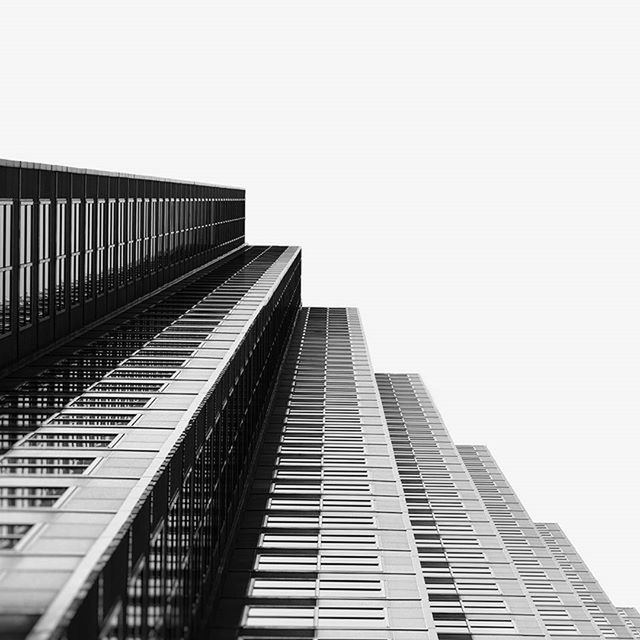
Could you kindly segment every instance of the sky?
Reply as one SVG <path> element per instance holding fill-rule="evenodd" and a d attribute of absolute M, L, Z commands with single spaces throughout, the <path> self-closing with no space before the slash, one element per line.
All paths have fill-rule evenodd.
<path fill-rule="evenodd" d="M 600 0 L 401 1 L 177 2 L 130 0 L 123 2 L 3 0 L 0 6 L 0 157 L 243 186 L 247 189 L 248 242 L 303 246 L 303 300 L 306 305 L 359 306 L 376 370 L 421 373 L 457 443 L 486 443 L 534 519 L 560 523 L 616 605 L 640 606 L 639 480 L 640 372 L 640 74 L 640 6 L 636 1 Z"/>

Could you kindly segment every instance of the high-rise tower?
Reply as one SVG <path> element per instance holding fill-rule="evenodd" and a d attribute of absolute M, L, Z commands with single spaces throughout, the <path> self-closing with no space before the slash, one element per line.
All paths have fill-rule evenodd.
<path fill-rule="evenodd" d="M 358 312 L 350 308 L 301 308 L 301 251 L 294 247 L 245 245 L 243 190 L 120 174 L 0 161 L 0 637 L 4 640 L 172 640 L 209 638 L 218 640 L 461 640 L 640 637 L 636 609 L 614 607 L 557 525 L 534 525 L 485 447 L 456 447 L 420 378 L 414 374 L 374 374 Z"/>

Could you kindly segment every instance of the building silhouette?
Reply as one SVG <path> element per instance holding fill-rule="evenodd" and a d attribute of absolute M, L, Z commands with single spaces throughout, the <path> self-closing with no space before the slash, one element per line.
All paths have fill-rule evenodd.
<path fill-rule="evenodd" d="M 0 636 L 3 640 L 230 639 L 434 640 L 640 637 L 640 619 L 635 608 L 615 608 L 557 524 L 533 523 L 485 447 L 455 445 L 418 374 L 375 374 L 357 309 L 301 307 L 301 252 L 297 247 L 247 246 L 244 236 L 245 198 L 240 189 L 0 160 Z"/>

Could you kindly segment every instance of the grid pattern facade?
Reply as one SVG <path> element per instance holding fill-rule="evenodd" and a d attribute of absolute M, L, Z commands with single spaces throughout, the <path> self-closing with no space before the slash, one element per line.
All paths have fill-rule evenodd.
<path fill-rule="evenodd" d="M 245 193 L 240 189 L 0 160 L 0 637 L 5 640 L 487 640 L 640 638 L 640 616 L 634 608 L 615 608 L 557 525 L 533 523 L 484 446 L 455 446 L 419 375 L 373 374 L 358 311 L 345 308 L 300 308 L 301 257 L 299 248 L 244 245 Z"/>
<path fill-rule="evenodd" d="M 243 245 L 245 196 L 243 190 L 65 168 L 12 162 L 0 160 L 0 370 L 86 326 L 164 285 Z"/>
<path fill-rule="evenodd" d="M 498 531 L 513 563 L 528 591 L 551 637 L 561 637 L 602 638 L 601 633 L 580 599 L 540 535 L 532 521 L 486 447 L 465 445 L 457 448 Z"/>
<path fill-rule="evenodd" d="M 5 637 L 88 639 L 186 638 L 196 634 L 201 612 L 235 514 L 275 378 L 300 301 L 300 252 L 294 248 L 252 247 L 163 294 L 160 298 L 111 322 L 67 347 L 3 381 L 5 411 L 41 410 L 41 398 L 46 397 L 44 420 L 33 420 L 21 438 L 0 458 L 0 538 L 0 570 L 5 575 L 0 583 L 0 627 Z"/>
<path fill-rule="evenodd" d="M 268 638 L 274 640 L 312 638 L 344 640 L 350 638 L 409 640 L 435 639 L 414 546 L 409 535 L 404 504 L 357 310 L 313 308 L 301 310 L 282 370 L 243 515 L 207 637 L 219 640 Z"/>
<path fill-rule="evenodd" d="M 635 608 L 629 607 L 618 607 L 617 610 L 619 615 L 629 630 L 633 638 L 640 638 L 640 614 Z"/>
<path fill-rule="evenodd" d="M 597 581 L 558 524 L 554 523 L 536 523 L 537 530 L 563 571 L 566 577 L 572 585 L 596 624 L 604 638 L 633 638 L 632 634 L 605 592 Z"/>
<path fill-rule="evenodd" d="M 416 541 L 431 610 L 439 637 L 449 639 L 547 637 L 540 619 L 515 569 L 449 434 L 435 406 L 419 376 L 415 374 L 375 374 L 408 508 L 412 531 Z"/>

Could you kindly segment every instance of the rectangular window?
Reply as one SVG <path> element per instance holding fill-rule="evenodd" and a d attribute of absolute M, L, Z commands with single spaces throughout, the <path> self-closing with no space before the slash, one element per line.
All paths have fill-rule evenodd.
<path fill-rule="evenodd" d="M 56 232 L 55 255 L 55 305 L 56 311 L 62 311 L 65 307 L 66 285 L 65 267 L 66 263 L 66 203 L 63 199 L 56 202 Z"/>
<path fill-rule="evenodd" d="M 267 515 L 266 518 L 265 526 L 270 527 L 318 527 L 320 518 L 317 515 L 313 516 L 300 514 L 302 515 L 286 515 L 281 516 L 277 515 Z"/>
<path fill-rule="evenodd" d="M 136 220 L 134 207 L 135 203 L 133 199 L 128 199 L 126 202 L 126 210 L 127 232 L 126 247 L 125 282 L 133 281 L 136 276 L 136 265 L 134 253 L 134 246 L 136 235 Z"/>
<path fill-rule="evenodd" d="M 310 555 L 270 555 L 258 554 L 256 569 L 260 571 L 315 571 L 317 566 L 318 558 L 316 554 Z"/>
<path fill-rule="evenodd" d="M 96 295 L 100 295 L 104 293 L 105 287 L 105 235 L 104 231 L 105 219 L 105 200 L 98 200 L 97 204 L 96 227 L 96 281 L 95 285 Z"/>
<path fill-rule="evenodd" d="M 99 382 L 90 389 L 95 392 L 128 393 L 141 393 L 148 392 L 157 393 L 161 391 L 164 385 L 160 383 L 130 382 Z"/>
<path fill-rule="evenodd" d="M 18 310 L 18 325 L 22 327 L 29 325 L 32 321 L 31 310 L 32 296 L 31 298 L 32 256 L 31 246 L 32 238 L 32 225 L 33 205 L 29 202 L 21 202 L 20 207 L 19 240 L 19 287 Z"/>
<path fill-rule="evenodd" d="M 245 626 L 254 627 L 314 627 L 315 611 L 314 607 L 280 607 L 248 606 L 245 618 Z"/>
<path fill-rule="evenodd" d="M 5 201 L 0 201 L 0 335 L 7 333 L 11 330 L 11 272 L 12 268 L 11 257 L 11 229 L 12 203 Z"/>
<path fill-rule="evenodd" d="M 375 547 L 377 542 L 376 536 L 373 534 L 352 534 L 344 532 L 346 533 L 322 533 L 322 546 L 330 548 L 346 548 L 353 547 L 359 549 L 365 547 Z"/>
<path fill-rule="evenodd" d="M 107 288 L 112 291 L 116 285 L 116 273 L 117 269 L 116 262 L 117 229 L 116 225 L 117 221 L 116 212 L 116 201 L 111 198 L 108 202 L 108 215 L 107 234 L 108 238 L 107 253 Z"/>
<path fill-rule="evenodd" d="M 157 530 L 153 533 L 149 547 L 149 565 L 148 588 L 147 621 L 148 627 L 153 630 L 161 623 L 164 611 L 165 601 L 164 568 L 165 551 L 164 546 L 164 522 L 161 522 Z M 158 637 L 162 634 L 155 634 Z"/>
<path fill-rule="evenodd" d="M 383 591 L 382 588 L 382 581 L 378 579 L 362 580 L 339 580 L 321 579 L 319 585 L 320 589 L 319 596 L 326 598 L 339 598 L 354 594 L 348 593 L 354 591 L 358 592 L 358 597 L 364 597 L 381 596 Z"/>
<path fill-rule="evenodd" d="M 41 508 L 49 508 L 54 506 L 67 489 L 66 487 L 0 487 L 0 508 L 16 509 Z"/>
<path fill-rule="evenodd" d="M 267 547 L 302 548 L 313 547 L 317 547 L 318 543 L 318 535 L 314 533 L 284 534 L 267 533 L 262 535 L 262 546 Z"/>
<path fill-rule="evenodd" d="M 33 526 L 28 524 L 0 524 L 0 550 L 6 550 L 13 549 Z"/>
<path fill-rule="evenodd" d="M 71 283 L 70 290 L 72 305 L 78 304 L 80 300 L 80 216 L 81 202 L 73 199 L 71 208 L 70 231 L 70 271 L 71 275 L 70 279 Z"/>
<path fill-rule="evenodd" d="M 60 413 L 52 417 L 47 425 L 59 424 L 57 425 L 90 426 L 128 426 L 135 418 L 137 414 L 85 414 L 69 412 L 65 413 Z"/>
<path fill-rule="evenodd" d="M 86 408 L 116 408 L 120 409 L 129 408 L 142 408 L 147 406 L 151 398 L 147 397 L 135 397 L 131 396 L 127 397 L 95 396 L 80 396 L 67 406 L 75 408 L 81 407 Z"/>
<path fill-rule="evenodd" d="M 350 572 L 376 569 L 380 569 L 380 558 L 376 555 L 329 555 L 324 552 L 321 558 L 321 570 L 326 571 L 341 571 Z"/>
<path fill-rule="evenodd" d="M 37 305 L 39 318 L 43 318 L 48 316 L 50 312 L 49 281 L 50 275 L 50 201 L 40 201 L 39 205 L 38 228 L 38 296 Z"/>
<path fill-rule="evenodd" d="M 87 200 L 85 204 L 85 238 L 84 255 L 84 297 L 87 299 L 92 298 L 94 294 L 93 270 L 94 250 L 94 241 L 93 232 L 94 212 L 93 210 L 94 204 L 92 200 Z"/>
<path fill-rule="evenodd" d="M 171 378 L 175 375 L 175 371 L 165 370 L 145 370 L 141 369 L 139 370 L 129 369 L 119 370 L 117 369 L 110 372 L 105 376 L 108 378 L 155 379 L 167 379 Z"/>
<path fill-rule="evenodd" d="M 138 358 L 132 357 L 123 362 L 120 366 L 125 367 L 157 367 L 161 368 L 180 367 L 184 365 L 185 361 L 176 359 L 160 359 Z"/>
<path fill-rule="evenodd" d="M 96 458 L 51 457 L 45 456 L 39 457 L 6 457 L 0 463 L 0 474 L 58 475 L 77 475 L 81 474 L 93 463 Z"/>
<path fill-rule="evenodd" d="M 144 558 L 134 570 L 128 586 L 128 594 L 126 612 L 127 634 L 127 638 L 143 638 L 143 620 L 145 603 L 144 593 L 144 589 L 146 581 L 146 567 Z"/>
<path fill-rule="evenodd" d="M 315 597 L 316 593 L 316 582 L 315 578 L 294 580 L 290 579 L 273 579 L 257 578 L 253 580 L 249 595 L 256 597 Z"/>
<path fill-rule="evenodd" d="M 94 434 L 50 433 L 52 432 L 35 432 L 22 442 L 22 446 L 37 447 L 62 447 L 66 448 L 70 447 L 83 448 L 101 448 L 108 447 L 117 438 L 118 434 L 114 433 Z"/>
<path fill-rule="evenodd" d="M 380 627 L 385 626 L 386 622 L 386 613 L 384 608 L 380 607 L 356 607 L 348 608 L 320 607 L 318 615 L 318 622 L 320 627 L 342 627 L 346 626 L 351 627 L 371 626 Z"/>
<path fill-rule="evenodd" d="M 118 272 L 117 282 L 118 286 L 125 286 L 127 278 L 127 262 L 126 247 L 127 229 L 128 231 L 126 204 L 125 200 L 121 199 L 117 202 L 118 223 L 117 221 L 118 239 L 117 268 Z"/>
<path fill-rule="evenodd" d="M 157 254 L 157 223 L 158 221 L 157 200 L 153 199 L 150 204 L 151 208 L 150 221 L 150 227 L 149 232 L 150 236 L 149 245 L 149 268 L 153 273 L 157 268 L 156 258 Z"/>

